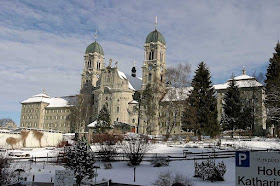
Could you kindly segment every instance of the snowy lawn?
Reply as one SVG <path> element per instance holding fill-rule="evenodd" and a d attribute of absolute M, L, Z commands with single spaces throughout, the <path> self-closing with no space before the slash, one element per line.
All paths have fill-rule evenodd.
<path fill-rule="evenodd" d="M 227 159 L 223 159 L 227 167 L 227 171 L 225 175 L 225 182 L 216 182 L 212 183 L 208 181 L 203 181 L 199 178 L 194 178 L 194 160 L 170 161 L 169 166 L 163 167 L 153 167 L 150 162 L 144 161 L 140 165 L 136 167 L 136 180 L 135 184 L 144 185 L 151 185 L 156 179 L 158 175 L 162 172 L 170 171 L 174 174 L 179 173 L 190 178 L 195 185 L 234 185 L 234 177 L 235 173 L 234 162 L 234 158 Z M 97 183 L 105 179 L 107 180 L 111 179 L 115 182 L 126 183 L 133 183 L 133 167 L 129 167 L 126 162 L 112 162 L 113 169 L 104 169 L 102 162 L 97 162 L 96 165 L 100 165 L 101 169 L 98 169 Z M 49 164 L 38 163 L 36 164 L 27 162 L 25 163 L 21 162 L 24 166 L 27 170 L 26 174 L 28 177 L 28 181 L 32 181 L 32 176 L 35 175 L 35 181 L 48 182 L 54 179 L 55 170 L 61 170 L 65 169 L 62 166 Z M 184 148 L 184 145 L 180 145 L 175 147 L 169 147 L 165 144 L 157 144 L 152 147 L 151 153 L 159 153 L 163 154 L 174 153 L 182 154 L 182 151 L 187 149 L 192 152 L 204 152 L 209 151 L 212 149 L 194 148 Z M 39 150 L 34 148 L 32 155 L 36 155 L 37 154 L 41 156 L 46 155 L 46 153 L 50 153 L 51 151 L 43 149 Z M 222 160 L 217 160 L 218 162 Z"/>
<path fill-rule="evenodd" d="M 225 176 L 224 175 L 225 181 L 212 183 L 208 181 L 204 181 L 199 178 L 194 178 L 194 161 L 192 160 L 171 161 L 167 167 L 153 167 L 149 162 L 145 161 L 136 167 L 136 180 L 135 184 L 144 185 L 152 185 L 160 173 L 169 171 L 174 174 L 179 173 L 189 178 L 194 183 L 192 184 L 200 186 L 207 185 L 235 185 L 235 162 L 234 158 L 228 158 L 226 159 L 217 159 L 216 162 L 224 161 L 227 168 Z M 133 167 L 129 167 L 126 162 L 112 162 L 113 169 L 104 169 L 102 162 L 96 162 L 96 165 L 100 165 L 101 169 L 98 169 L 97 183 L 105 179 L 107 180 L 111 179 L 115 182 L 128 183 L 133 183 Z M 35 175 L 35 181 L 48 182 L 54 179 L 55 170 L 63 170 L 64 167 L 57 165 L 38 163 L 36 164 L 28 162 L 18 162 L 17 167 L 25 167 L 26 173 L 25 173 L 28 177 L 28 181 L 32 181 L 32 176 Z M 211 148 L 203 148 L 201 147 L 210 145 L 212 143 L 204 143 L 191 143 L 168 146 L 165 144 L 155 144 L 149 152 L 150 153 L 167 154 L 171 154 L 175 153 L 181 156 L 183 155 L 183 150 L 188 150 L 191 152 L 208 152 L 212 150 Z M 261 140 L 256 138 L 251 141 L 227 140 L 222 140 L 222 146 L 223 146 L 231 151 L 232 147 L 226 147 L 229 145 L 234 146 L 234 148 L 261 149 L 280 149 L 280 142 L 276 139 L 269 139 Z M 49 156 L 56 155 L 58 151 L 52 150 L 42 149 L 34 149 L 30 151 L 25 151 L 26 153 L 30 153 L 31 156 Z M 190 147 L 200 147 L 198 148 L 188 148 Z M 94 150 L 97 147 L 92 146 Z"/>

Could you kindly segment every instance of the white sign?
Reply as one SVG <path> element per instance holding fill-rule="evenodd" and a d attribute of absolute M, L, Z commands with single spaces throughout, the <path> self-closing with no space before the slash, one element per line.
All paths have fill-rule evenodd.
<path fill-rule="evenodd" d="M 74 176 L 74 171 L 70 170 L 55 170 L 55 175 L 54 186 L 73 186 L 74 182 L 73 180 Z"/>
<path fill-rule="evenodd" d="M 241 151 L 237 151 L 236 154 L 236 185 L 239 186 L 249 185 L 256 186 L 280 186 L 280 152 L 257 152 Z"/>

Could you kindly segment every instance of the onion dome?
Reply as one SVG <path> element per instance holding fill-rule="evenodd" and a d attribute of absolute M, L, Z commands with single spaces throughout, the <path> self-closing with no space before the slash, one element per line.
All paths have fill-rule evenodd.
<path fill-rule="evenodd" d="M 162 34 L 155 29 L 155 30 L 148 35 L 145 42 L 146 43 L 154 42 L 155 43 L 159 41 L 160 42 L 165 45 L 166 45 L 165 39 L 164 38 Z"/>
<path fill-rule="evenodd" d="M 90 53 L 94 53 L 94 52 L 98 53 L 102 55 L 104 55 L 104 52 L 102 47 L 100 47 L 102 46 L 98 44 L 96 40 L 95 42 L 91 43 L 87 48 L 85 52 L 86 54 Z"/>

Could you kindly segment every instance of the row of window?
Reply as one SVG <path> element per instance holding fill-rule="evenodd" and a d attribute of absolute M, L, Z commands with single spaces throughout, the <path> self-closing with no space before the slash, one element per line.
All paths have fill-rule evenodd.
<path fill-rule="evenodd" d="M 50 123 L 48 124 L 43 124 L 43 126 L 44 128 L 49 127 L 49 128 L 54 127 L 54 128 L 61 127 L 70 127 L 70 124 L 64 124 L 66 123 L 62 124 L 54 124 Z"/>
<path fill-rule="evenodd" d="M 47 110 L 46 108 L 45 112 L 48 113 L 59 113 L 66 112 L 70 112 L 70 109 L 66 109 L 54 110 Z"/>
<path fill-rule="evenodd" d="M 161 122 L 160 125 L 160 127 L 164 127 L 169 126 L 169 123 L 167 122 Z M 182 126 L 181 120 L 180 122 L 176 122 L 175 125 L 176 126 Z M 173 123 L 172 122 L 172 124 L 173 124 Z"/>
<path fill-rule="evenodd" d="M 35 115 L 33 118 L 33 115 L 26 115 L 28 116 L 23 115 L 22 118 L 23 119 L 38 119 L 39 118 L 38 115 Z"/>
<path fill-rule="evenodd" d="M 91 60 L 90 60 L 86 62 L 87 68 L 93 68 L 94 65 L 93 64 Z M 98 61 L 97 60 L 96 67 L 97 69 L 101 69 L 101 63 Z"/>
<path fill-rule="evenodd" d="M 23 107 L 22 112 L 26 112 L 25 111 L 28 113 L 37 112 L 40 110 L 38 109 L 32 109 L 34 108 L 30 109 L 26 109 L 26 111 Z"/>
<path fill-rule="evenodd" d="M 21 126 L 22 124 L 22 127 L 37 127 L 37 123 L 31 124 L 33 123 L 26 123 L 22 122 Z"/>
<path fill-rule="evenodd" d="M 48 120 L 56 120 L 63 119 L 67 119 L 67 116 L 45 116 L 45 119 Z"/>
<path fill-rule="evenodd" d="M 28 104 L 27 105 L 23 105 L 23 107 L 30 107 L 37 106 L 39 105 Z"/>
<path fill-rule="evenodd" d="M 159 116 L 164 116 L 168 117 L 171 116 L 175 116 L 175 113 L 177 112 L 161 112 L 160 111 Z M 177 116 L 183 116 L 183 112 L 179 112 L 178 111 Z"/>
<path fill-rule="evenodd" d="M 149 58 L 147 59 L 152 60 L 155 58 L 154 51 L 150 51 L 149 54 Z M 162 53 L 160 53 L 160 60 L 162 63 L 163 59 L 164 54 Z"/>

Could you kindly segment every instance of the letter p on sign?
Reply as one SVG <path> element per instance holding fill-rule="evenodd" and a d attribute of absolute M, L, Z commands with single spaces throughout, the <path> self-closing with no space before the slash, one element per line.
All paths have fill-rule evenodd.
<path fill-rule="evenodd" d="M 250 167 L 250 153 L 247 151 L 241 152 L 243 151 L 237 151 L 236 154 L 236 166 L 239 167 Z"/>

